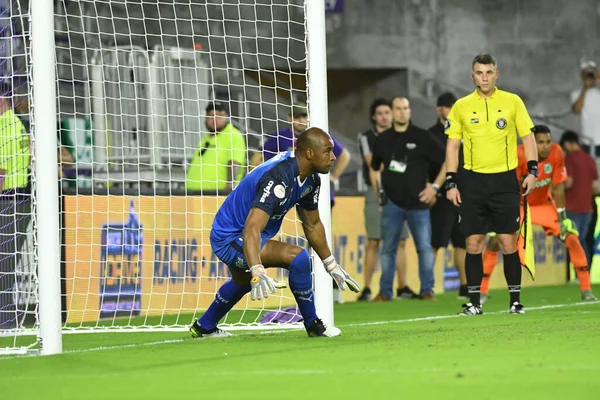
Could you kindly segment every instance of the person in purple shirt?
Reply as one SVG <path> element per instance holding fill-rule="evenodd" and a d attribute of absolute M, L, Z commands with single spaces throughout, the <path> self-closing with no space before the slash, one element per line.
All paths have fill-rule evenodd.
<path fill-rule="evenodd" d="M 308 120 L 307 109 L 304 104 L 297 104 L 292 107 L 288 120 L 291 124 L 290 128 L 285 128 L 270 136 L 267 141 L 263 144 L 263 149 L 255 153 L 251 160 L 251 169 L 257 166 L 261 163 L 270 159 L 279 153 L 294 149 L 298 135 L 306 129 Z M 349 151 L 342 146 L 339 142 L 333 138 L 334 146 L 333 152 L 337 159 L 333 170 L 330 172 L 331 186 L 330 192 L 331 196 L 331 205 L 334 206 L 334 198 L 333 187 L 348 166 L 351 157 Z"/>

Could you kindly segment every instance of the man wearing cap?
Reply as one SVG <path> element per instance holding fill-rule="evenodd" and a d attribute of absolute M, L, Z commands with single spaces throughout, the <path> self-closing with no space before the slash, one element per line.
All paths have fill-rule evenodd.
<path fill-rule="evenodd" d="M 208 133 L 203 135 L 192 158 L 186 177 L 186 187 L 187 191 L 220 192 L 226 193 L 232 190 L 234 185 L 238 183 L 243 176 L 243 168 L 246 163 L 246 145 L 244 137 L 236 127 L 230 122 L 227 108 L 224 102 L 216 100 L 207 105 L 205 123 Z"/>
<path fill-rule="evenodd" d="M 597 156 L 600 156 L 600 88 L 598 84 L 600 81 L 600 73 L 596 64 L 592 61 L 586 61 L 581 64 L 581 76 L 583 84 L 582 88 L 575 90 L 571 93 L 572 112 L 581 116 L 582 136 L 592 139 L 595 149 L 591 152 Z"/>
<path fill-rule="evenodd" d="M 21 247 L 25 241 L 31 214 L 30 170 L 30 139 L 24 125 L 15 114 L 12 105 L 12 91 L 10 85 L 0 82 L 0 251 L 2 255 L 0 262 L 0 330 L 5 329 L 15 328 L 20 317 L 16 312 L 14 289 L 17 265 L 19 264 Z"/>

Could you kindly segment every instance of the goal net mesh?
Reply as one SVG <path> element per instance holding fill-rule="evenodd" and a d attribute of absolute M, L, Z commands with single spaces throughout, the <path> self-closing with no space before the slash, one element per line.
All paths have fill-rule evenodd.
<path fill-rule="evenodd" d="M 278 142 L 278 132 L 290 127 L 291 106 L 306 100 L 306 44 L 304 3 L 291 1 L 97 1 L 58 2 L 55 15 L 60 145 L 65 156 L 62 166 L 63 205 L 62 216 L 66 321 L 65 330 L 142 329 L 184 329 L 208 307 L 220 285 L 229 279 L 228 270 L 211 251 L 209 235 L 214 215 L 227 194 L 248 171 L 267 140 Z M 282 290 L 263 302 L 252 302 L 247 295 L 222 322 L 231 328 L 268 325 L 295 314 L 275 313 L 295 304 L 290 290 Z M 279 240 L 303 245 L 295 214 L 287 215 Z M 282 269 L 270 273 L 285 280 Z"/>
<path fill-rule="evenodd" d="M 294 133 L 306 122 L 307 45 L 304 1 L 208 0 L 204 2 L 176 0 L 56 0 L 54 8 L 56 63 L 58 166 L 60 183 L 60 225 L 63 332 L 126 330 L 183 330 L 199 317 L 212 301 L 218 288 L 229 279 L 228 269 L 215 256 L 208 241 L 212 220 L 227 194 L 256 163 L 275 154 L 261 151 L 268 140 L 268 148 L 283 152 L 294 147 Z M 36 343 L 20 344 L 20 335 L 37 333 L 37 287 L 35 238 L 35 197 L 25 190 L 2 200 L 2 238 L 0 278 L 0 349 L 26 348 Z M 31 115 L 44 104 L 33 104 L 31 66 L 39 61 L 30 59 L 30 13 L 25 2 L 0 0 L 0 88 L 23 125 L 21 137 L 3 124 L 0 170 L 4 168 L 6 157 L 20 157 L 17 164 L 35 192 L 35 177 L 31 175 L 35 159 L 23 140 L 35 140 Z M 298 317 L 292 293 L 285 288 L 264 301 L 252 302 L 247 295 L 221 322 L 227 330 L 293 326 L 284 322 Z M 295 212 L 287 214 L 278 240 L 306 246 Z M 284 269 L 269 271 L 276 278 L 287 280 Z"/>

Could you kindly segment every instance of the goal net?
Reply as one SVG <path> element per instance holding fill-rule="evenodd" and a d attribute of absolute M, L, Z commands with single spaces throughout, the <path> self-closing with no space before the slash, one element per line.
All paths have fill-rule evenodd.
<path fill-rule="evenodd" d="M 21 335 L 33 332 L 38 320 L 38 297 L 36 267 L 37 263 L 35 238 L 36 228 L 35 212 L 37 205 L 36 199 L 32 194 L 35 190 L 35 178 L 32 173 L 35 158 L 32 151 L 33 140 L 29 133 L 33 108 L 29 101 L 32 90 L 30 49 L 27 43 L 27 9 L 22 9 L 18 2 L 11 0 L 1 0 L 0 5 L 0 355 L 14 349 L 24 353 L 36 344 L 35 337 L 21 338 Z"/>
<path fill-rule="evenodd" d="M 61 271 L 63 332 L 155 330 L 184 330 L 207 309 L 219 287 L 229 279 L 228 269 L 214 255 L 209 240 L 212 221 L 223 200 L 255 163 L 274 154 L 260 152 L 267 141 L 283 152 L 294 146 L 293 120 L 300 129 L 304 109 L 313 110 L 314 103 L 308 93 L 308 51 L 306 5 L 302 0 L 168 0 L 56 0 L 54 8 L 56 67 L 58 166 L 61 192 L 60 213 Z M 246 296 L 221 322 L 224 329 L 256 329 L 296 326 L 285 322 L 298 318 L 292 293 L 287 288 L 258 303 Z M 279 240 L 306 246 L 296 214 L 292 211 L 285 217 Z M 36 287 L 35 259 L 31 257 L 30 285 L 4 290 L 19 298 L 31 295 L 34 308 Z M 36 318 L 30 323 L 22 319 L 9 331 L 15 336 L 36 331 Z M 30 40 L 25 34 L 18 38 L 26 56 Z M 269 271 L 272 276 L 287 280 L 284 269 Z M 24 84 L 33 83 L 24 68 Z M 16 0 L 9 11 L 15 16 Z M 32 112 L 44 105 L 32 104 Z"/>

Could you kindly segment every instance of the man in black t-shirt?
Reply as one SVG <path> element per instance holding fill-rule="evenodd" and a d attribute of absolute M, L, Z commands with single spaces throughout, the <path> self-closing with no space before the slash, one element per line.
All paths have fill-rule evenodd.
<path fill-rule="evenodd" d="M 466 242 L 465 236 L 459 228 L 458 217 L 459 219 L 459 208 L 454 206 L 446 197 L 445 194 L 439 191 L 436 204 L 431 209 L 432 240 L 432 244 L 434 255 L 434 261 L 440 248 L 446 248 L 451 240 L 454 250 L 454 260 L 458 273 L 460 282 L 459 297 L 463 297 L 468 298 L 465 270 Z M 447 137 L 445 133 L 445 125 L 446 119 L 452 107 L 456 101 L 456 97 L 451 92 L 447 92 L 442 94 L 438 97 L 436 110 L 438 114 L 438 118 L 436 122 L 429 130 L 434 139 L 446 147 Z M 439 173 L 441 168 L 441 163 L 431 163 L 429 173 L 430 182 L 433 182 Z M 459 170 L 464 163 L 462 149 L 459 155 Z"/>
<path fill-rule="evenodd" d="M 375 142 L 371 165 L 374 170 L 379 170 L 382 166 L 381 179 L 382 189 L 387 201 L 382 201 L 382 235 L 383 243 L 381 256 L 382 264 L 382 272 L 380 292 L 383 296 L 391 297 L 392 293 L 394 264 L 397 249 L 400 239 L 402 223 L 407 221 L 417 249 L 419 264 L 419 275 L 421 283 L 420 296 L 425 299 L 435 299 L 433 292 L 434 286 L 434 258 L 431 243 L 431 224 L 429 207 L 436 201 L 437 188 L 444 182 L 445 170 L 443 166 L 434 182 L 435 186 L 428 182 L 429 165 L 431 162 L 443 164 L 445 153 L 443 145 L 434 139 L 430 133 L 412 124 L 410 120 L 411 113 L 409 101 L 403 97 L 395 97 L 392 102 L 393 126 L 378 136 Z"/>
<path fill-rule="evenodd" d="M 392 123 L 391 105 L 388 100 L 378 98 L 373 101 L 370 108 L 370 116 L 373 127 L 358 136 L 359 147 L 363 162 L 363 175 L 366 186 L 364 214 L 367 239 L 367 244 L 364 261 L 364 284 L 362 294 L 358 297 L 358 301 L 367 301 L 371 299 L 371 282 L 377 259 L 381 237 L 381 212 L 376 193 L 376 172 L 371 167 L 372 151 L 377 136 L 382 132 L 390 128 Z M 408 286 L 406 282 L 406 259 L 405 246 L 409 233 L 408 226 L 404 222 L 401 234 L 396 263 L 396 269 L 398 282 L 397 291 L 397 296 L 401 298 L 419 298 Z M 380 294 L 373 301 L 391 301 L 391 298 L 385 297 Z"/>

